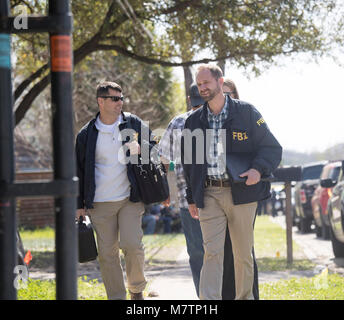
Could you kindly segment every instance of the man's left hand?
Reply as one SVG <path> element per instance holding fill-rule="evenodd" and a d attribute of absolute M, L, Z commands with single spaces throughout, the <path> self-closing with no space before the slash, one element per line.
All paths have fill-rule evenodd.
<path fill-rule="evenodd" d="M 247 171 L 241 174 L 240 177 L 247 177 L 246 184 L 247 185 L 252 185 L 256 184 L 260 181 L 261 177 L 261 176 L 260 172 L 255 169 L 252 168 Z"/>

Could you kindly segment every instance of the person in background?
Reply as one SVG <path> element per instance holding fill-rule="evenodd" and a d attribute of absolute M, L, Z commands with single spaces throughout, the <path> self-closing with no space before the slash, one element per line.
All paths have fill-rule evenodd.
<path fill-rule="evenodd" d="M 162 207 L 161 212 L 161 218 L 164 226 L 163 231 L 164 234 L 167 234 L 172 232 L 172 214 L 170 206 L 166 205 Z"/>
<path fill-rule="evenodd" d="M 144 233 L 144 235 L 148 235 L 156 233 L 155 232 L 157 221 L 158 219 L 159 221 L 159 216 L 158 216 L 151 214 L 151 205 L 145 205 L 145 210 L 144 214 L 142 218 L 142 226 Z"/>
<path fill-rule="evenodd" d="M 224 94 L 228 94 L 234 99 L 240 99 L 239 96 L 239 94 L 236 86 L 234 82 L 234 81 L 228 78 L 224 78 L 223 88 L 223 92 Z"/>
<path fill-rule="evenodd" d="M 227 282 L 228 283 L 234 282 L 235 285 L 234 272 L 231 271 L 234 270 L 234 263 L 232 251 L 232 244 L 230 239 L 226 239 L 229 237 L 229 233 L 226 233 L 225 252 L 228 252 L 229 257 L 228 259 L 229 263 L 225 264 L 224 265 L 223 279 L 223 283 Z M 223 93 L 229 95 L 233 99 L 240 99 L 238 91 L 236 85 L 234 81 L 228 78 L 224 78 L 223 89 Z M 259 296 L 258 273 L 258 268 L 255 256 L 254 248 L 253 247 L 252 252 L 254 264 L 254 274 L 253 293 L 254 299 L 259 300 Z M 228 295 L 228 292 L 224 291 L 222 294 L 222 298 L 225 300 L 231 300 L 235 298 L 235 293 Z M 257 212 L 259 212 L 260 205 L 261 201 L 258 201 L 258 207 Z M 264 201 L 266 200 L 261 200 Z"/>

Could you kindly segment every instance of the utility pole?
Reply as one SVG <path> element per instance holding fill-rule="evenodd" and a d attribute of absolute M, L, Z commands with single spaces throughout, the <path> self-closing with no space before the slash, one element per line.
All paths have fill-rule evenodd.
<path fill-rule="evenodd" d="M 78 180 L 75 173 L 72 91 L 72 74 L 73 68 L 72 45 L 72 17 L 69 0 L 49 0 L 49 16 L 10 17 L 8 0 L 0 0 L 0 299 L 16 299 L 16 282 L 13 275 L 16 270 L 17 251 L 16 246 L 16 222 L 15 197 L 44 196 L 55 196 L 56 254 L 56 298 L 60 300 L 70 300 L 77 299 L 77 264 L 78 250 L 77 227 L 75 222 L 76 200 L 78 193 Z M 15 183 L 13 135 L 13 109 L 10 54 L 10 33 L 48 32 L 50 40 L 51 101 L 54 166 L 54 180 L 50 182 Z"/>

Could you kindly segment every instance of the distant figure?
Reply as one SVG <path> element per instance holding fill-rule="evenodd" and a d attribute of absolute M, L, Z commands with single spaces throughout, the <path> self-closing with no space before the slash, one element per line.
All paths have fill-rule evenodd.
<path fill-rule="evenodd" d="M 257 211 L 257 215 L 259 216 L 263 214 L 266 214 L 267 212 L 267 199 L 262 200 L 258 201 Z"/>
<path fill-rule="evenodd" d="M 164 227 L 163 232 L 165 234 L 171 233 L 172 231 L 172 214 L 171 210 L 169 206 L 164 206 L 161 210 L 161 218 L 163 222 Z"/>
<path fill-rule="evenodd" d="M 225 78 L 224 79 L 223 88 L 223 92 L 224 94 L 228 94 L 234 99 L 240 99 L 239 96 L 239 94 L 235 84 L 231 79 Z"/>
<path fill-rule="evenodd" d="M 157 219 L 158 221 L 159 217 L 151 214 L 151 209 L 150 211 L 151 206 L 149 205 L 145 205 L 145 210 L 144 214 L 142 218 L 142 226 L 144 233 L 144 235 L 147 235 L 154 234 L 156 227 Z"/>
<path fill-rule="evenodd" d="M 234 283 L 234 292 L 235 290 L 235 281 L 233 273 L 234 265 L 232 250 L 232 245 L 230 237 L 228 232 L 226 232 L 226 237 L 225 246 L 224 250 L 228 257 L 228 262 L 224 264 L 223 283 Z M 240 99 L 238 91 L 234 81 L 228 78 L 224 78 L 224 82 L 222 87 L 224 94 L 228 94 L 232 99 Z M 252 248 L 252 253 L 254 264 L 254 274 L 253 293 L 254 299 L 258 300 L 259 298 L 258 270 L 258 267 L 256 261 L 255 255 L 254 248 Z M 223 290 L 222 295 L 223 300 L 231 300 L 235 298 L 235 293 L 228 291 Z M 258 216 L 260 211 L 260 202 L 258 202 L 258 206 L 257 210 Z"/>
<path fill-rule="evenodd" d="M 277 215 L 276 205 L 277 199 L 277 195 L 275 190 L 273 189 L 272 188 L 271 195 L 271 202 L 272 210 L 271 212 L 273 217 L 276 217 Z"/>

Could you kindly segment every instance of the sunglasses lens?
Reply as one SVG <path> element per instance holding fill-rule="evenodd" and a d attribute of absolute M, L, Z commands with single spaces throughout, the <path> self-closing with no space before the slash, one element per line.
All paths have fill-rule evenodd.
<path fill-rule="evenodd" d="M 113 99 L 111 100 L 116 102 L 120 100 L 123 101 L 123 97 L 120 97 L 114 96 L 110 98 Z"/>

